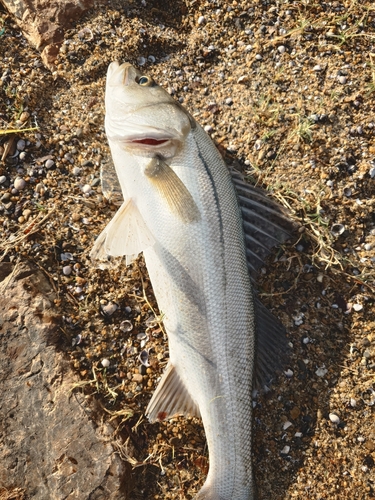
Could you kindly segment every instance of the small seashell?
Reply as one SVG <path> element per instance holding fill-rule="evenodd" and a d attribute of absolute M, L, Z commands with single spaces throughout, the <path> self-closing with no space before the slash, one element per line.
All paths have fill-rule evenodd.
<path fill-rule="evenodd" d="M 105 305 L 101 305 L 101 310 L 104 315 L 108 317 L 114 314 L 118 308 L 118 305 L 113 303 L 114 302 L 109 302 L 109 303 Z"/>
<path fill-rule="evenodd" d="M 79 334 L 74 338 L 72 340 L 72 346 L 74 347 L 75 345 L 79 345 L 81 342 L 82 338 L 81 334 Z"/>
<path fill-rule="evenodd" d="M 73 254 L 69 253 L 71 252 L 67 252 L 65 253 L 61 253 L 60 256 L 61 261 L 64 261 L 73 260 L 74 258 Z"/>
<path fill-rule="evenodd" d="M 362 401 L 368 406 L 373 406 L 375 403 L 375 390 L 371 388 L 366 391 L 362 393 Z"/>
<path fill-rule="evenodd" d="M 144 332 L 140 332 L 142 333 L 138 333 L 137 336 L 137 340 L 141 340 L 140 341 L 147 339 L 146 338 L 148 339 L 148 337 L 146 333 Z"/>
<path fill-rule="evenodd" d="M 122 332 L 127 333 L 125 332 L 129 332 L 133 329 L 133 325 L 131 321 L 127 320 L 126 320 L 122 322 L 121 323 L 119 327 Z"/>
<path fill-rule="evenodd" d="M 333 224 L 331 228 L 331 232 L 333 235 L 333 236 L 337 237 L 341 235 L 345 232 L 345 225 L 339 223 L 337 224 Z"/>
<path fill-rule="evenodd" d="M 142 350 L 138 358 L 140 361 L 144 366 L 149 367 L 150 365 L 149 360 L 148 362 L 149 356 L 149 352 L 147 349 L 143 349 L 145 350 Z"/>
<path fill-rule="evenodd" d="M 249 80 L 249 79 L 248 75 L 243 75 L 239 77 L 237 81 L 238 84 L 244 84 L 248 82 Z"/>
<path fill-rule="evenodd" d="M 340 423 L 340 419 L 339 416 L 334 413 L 329 413 L 329 418 L 332 423 L 336 424 L 336 425 Z"/>
<path fill-rule="evenodd" d="M 101 364 L 104 368 L 108 368 L 110 365 L 110 361 L 106 358 L 105 358 L 101 360 Z"/>

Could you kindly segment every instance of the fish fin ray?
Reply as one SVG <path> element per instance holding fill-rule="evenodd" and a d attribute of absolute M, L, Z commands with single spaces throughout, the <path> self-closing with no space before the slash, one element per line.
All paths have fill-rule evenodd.
<path fill-rule="evenodd" d="M 150 401 L 146 410 L 146 414 L 150 422 L 169 419 L 177 415 L 194 416 L 200 417 L 199 408 L 190 395 L 173 365 L 169 363 Z"/>
<path fill-rule="evenodd" d="M 160 157 L 156 156 L 151 161 L 145 170 L 145 175 L 156 188 L 169 207 L 171 211 L 181 219 L 184 223 L 191 223 L 200 220 L 200 212 L 191 194 L 179 177 L 167 163 Z"/>
<path fill-rule="evenodd" d="M 252 278 L 271 252 L 272 248 L 276 246 L 284 243 L 292 237 L 299 225 L 291 219 L 286 209 L 267 195 L 265 191 L 259 188 L 252 186 L 245 181 L 241 173 L 230 167 L 230 172 L 237 196 L 243 221 L 243 226 L 245 237 L 245 243 L 248 251 L 247 255 L 248 267 Z"/>
<path fill-rule="evenodd" d="M 276 372 L 282 370 L 286 362 L 289 349 L 285 328 L 271 312 L 255 297 L 254 300 L 256 323 L 256 329 L 257 351 L 255 362 L 253 385 L 254 389 L 262 390 L 264 386 L 268 384 L 275 375 Z"/>
<path fill-rule="evenodd" d="M 155 240 L 138 209 L 131 199 L 123 203 L 113 218 L 99 236 L 96 241 L 90 253 L 91 259 L 105 259 L 109 256 L 127 256 L 127 264 L 133 260 L 141 252 L 155 243 Z"/>

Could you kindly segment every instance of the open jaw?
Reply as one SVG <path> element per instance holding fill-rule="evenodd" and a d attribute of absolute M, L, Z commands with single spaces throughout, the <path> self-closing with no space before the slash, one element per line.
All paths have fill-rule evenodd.
<path fill-rule="evenodd" d="M 129 142 L 131 142 L 131 143 L 144 145 L 149 146 L 157 146 L 165 144 L 171 140 L 169 138 L 161 139 L 156 139 L 148 137 L 149 138 L 135 139 Z"/>

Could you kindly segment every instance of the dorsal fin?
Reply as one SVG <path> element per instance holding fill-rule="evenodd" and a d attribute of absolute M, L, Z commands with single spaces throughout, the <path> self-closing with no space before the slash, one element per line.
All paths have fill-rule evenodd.
<path fill-rule="evenodd" d="M 241 173 L 231 168 L 232 179 L 237 195 L 242 216 L 248 266 L 250 273 L 253 279 L 257 271 L 262 265 L 267 257 L 270 253 L 273 247 L 284 243 L 291 238 L 298 225 L 292 221 L 283 207 L 268 196 L 264 190 L 252 186 L 244 181 Z"/>

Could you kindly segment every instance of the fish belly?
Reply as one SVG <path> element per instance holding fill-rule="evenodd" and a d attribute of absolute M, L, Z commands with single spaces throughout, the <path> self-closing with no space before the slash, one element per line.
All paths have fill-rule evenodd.
<path fill-rule="evenodd" d="M 241 221 L 237 201 L 227 168 L 215 148 L 199 143 L 205 140 L 198 129 L 198 137 L 191 137 L 190 152 L 187 157 L 176 159 L 176 171 L 194 197 L 201 214 L 201 220 L 193 224 L 184 224 L 178 221 L 161 224 L 155 230 L 157 243 L 144 251 L 145 260 L 158 304 L 169 340 L 170 362 L 176 370 L 190 395 L 199 408 L 206 434 L 209 452 L 209 474 L 197 500 L 248 500 L 253 498 L 253 487 L 251 457 L 251 398 L 254 357 L 254 313 L 252 292 L 246 261 Z M 186 165 L 178 171 L 178 165 Z"/>

